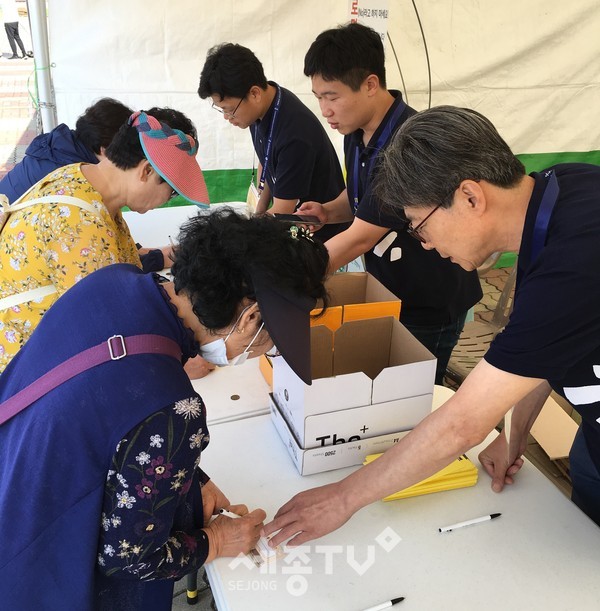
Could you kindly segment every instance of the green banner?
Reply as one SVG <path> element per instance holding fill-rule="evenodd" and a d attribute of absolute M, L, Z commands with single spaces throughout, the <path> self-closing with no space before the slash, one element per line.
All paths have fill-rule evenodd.
<path fill-rule="evenodd" d="M 585 152 L 562 152 L 550 153 L 528 154 L 522 154 L 516 155 L 525 166 L 527 173 L 539 171 L 551 166 L 562 163 L 587 163 L 596 165 L 600 165 L 600 151 L 589 151 Z"/>
<path fill-rule="evenodd" d="M 245 201 L 252 173 L 251 167 L 246 169 L 214 170 L 207 170 L 203 172 L 206 182 L 211 202 Z M 528 173 L 541 170 L 556 164 L 576 162 L 600 165 L 600 151 L 590 151 L 586 152 L 565 152 L 530 154 L 522 154 L 516 155 L 525 166 Z M 180 196 L 172 199 L 164 207 L 187 205 L 187 201 Z"/>

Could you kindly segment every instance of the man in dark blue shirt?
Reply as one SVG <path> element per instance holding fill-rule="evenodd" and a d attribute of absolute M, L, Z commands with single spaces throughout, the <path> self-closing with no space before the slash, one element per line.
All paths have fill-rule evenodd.
<path fill-rule="evenodd" d="M 287 505 L 265 529 L 267 535 L 280 527 L 282 531 L 272 539 L 274 545 L 295 533 L 303 533 L 291 541 L 297 545 L 341 526 L 359 507 L 413 484 L 450 463 L 457 456 L 482 442 L 503 416 L 512 410 L 509 441 L 502 433 L 480 454 L 480 460 L 492 479 L 492 489 L 498 492 L 511 482 L 522 465 L 529 431 L 552 388 L 568 400 L 581 415 L 582 423 L 569 457 L 574 502 L 600 526 L 600 221 L 600 167 L 582 164 L 564 164 L 527 176 L 522 165 L 486 117 L 470 109 L 442 106 L 412 116 L 399 130 L 384 155 L 376 191 L 389 207 L 402 206 L 411 224 L 411 232 L 426 249 L 434 249 L 467 269 L 474 269 L 495 251 L 519 252 L 518 274 L 513 311 L 506 329 L 496 337 L 489 350 L 451 399 L 429 416 L 380 459 L 334 485 L 304 492 Z"/>
<path fill-rule="evenodd" d="M 433 252 L 425 252 L 405 231 L 407 223 L 402 214 L 384 214 L 377 197 L 372 194 L 372 182 L 378 171 L 378 158 L 398 128 L 416 111 L 405 104 L 399 91 L 386 89 L 385 56 L 380 36 L 370 28 L 359 24 L 350 24 L 322 32 L 312 44 L 305 58 L 305 74 L 311 78 L 313 92 L 319 101 L 322 113 L 332 128 L 345 135 L 344 143 L 347 184 L 333 199 L 307 203 L 300 207 L 300 212 L 317 216 L 325 223 L 354 220 L 350 227 L 327 242 L 333 271 L 364 253 L 367 270 L 402 300 L 401 322 L 437 357 L 436 383 L 442 384 L 448 360 L 462 330 L 468 310 L 483 296 L 476 271 L 467 272 Z"/>
<path fill-rule="evenodd" d="M 271 213 L 293 213 L 298 203 L 313 200 L 328 200 L 336 197 L 344 187 L 344 180 L 335 149 L 317 117 L 291 92 L 265 77 L 262 65 L 251 50 L 237 44 L 225 43 L 209 50 L 201 75 L 198 93 L 202 99 L 211 98 L 212 104 L 231 124 L 244 129 L 249 127 L 259 163 L 258 172 L 258 198 L 257 213 L 266 212 L 272 199 Z"/>

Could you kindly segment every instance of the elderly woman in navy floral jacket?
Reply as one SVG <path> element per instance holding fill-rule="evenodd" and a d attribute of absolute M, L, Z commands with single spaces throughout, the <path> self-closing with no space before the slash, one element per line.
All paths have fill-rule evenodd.
<path fill-rule="evenodd" d="M 86 277 L 56 302 L 0 378 L 0 433 L 0 460 L 3 466 L 0 490 L 0 598 L 5 609 L 75 610 L 114 609 L 154 611 L 171 609 L 173 581 L 220 556 L 233 556 L 250 550 L 256 543 L 266 514 L 260 508 L 249 513 L 245 505 L 234 505 L 200 468 L 201 453 L 209 442 L 204 405 L 185 374 L 182 362 L 198 353 L 218 365 L 236 364 L 269 350 L 275 344 L 298 374 L 310 384 L 309 316 L 316 299 L 326 297 L 323 282 L 329 262 L 325 248 L 306 233 L 269 218 L 243 218 L 228 210 L 194 218 L 183 227 L 173 266 L 174 284 L 127 264 L 110 265 Z M 108 353 L 107 338 L 116 360 L 109 359 L 71 377 L 16 413 L 7 414 L 6 403 L 24 389 L 41 387 L 39 378 L 96 345 Z M 147 352 L 136 350 L 137 337 L 159 337 L 160 347 Z M 224 516 L 211 519 L 223 507 L 243 516 L 234 520 Z"/>

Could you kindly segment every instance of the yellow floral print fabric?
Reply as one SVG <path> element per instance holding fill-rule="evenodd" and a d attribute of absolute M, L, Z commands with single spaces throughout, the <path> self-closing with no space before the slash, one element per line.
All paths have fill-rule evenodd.
<path fill-rule="evenodd" d="M 41 298 L 0 310 L 0 373 L 31 334 L 46 311 L 66 290 L 93 271 L 113 263 L 131 263 L 141 267 L 136 245 L 120 212 L 112 219 L 100 196 L 81 172 L 81 164 L 73 164 L 54 171 L 38 183 L 23 201 L 49 195 L 63 195 L 77 197 L 98 210 L 98 215 L 74 205 L 59 203 L 38 203 L 11 214 L 0 235 L 0 299 L 44 286 L 53 285 L 57 292 Z"/>

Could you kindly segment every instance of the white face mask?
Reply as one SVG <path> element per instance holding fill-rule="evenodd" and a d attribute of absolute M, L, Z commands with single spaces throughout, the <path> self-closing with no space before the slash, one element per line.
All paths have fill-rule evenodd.
<path fill-rule="evenodd" d="M 223 338 L 215 340 L 200 347 L 199 352 L 200 356 L 205 359 L 205 360 L 218 366 L 226 366 L 229 364 L 226 351 L 226 345 Z"/>
<path fill-rule="evenodd" d="M 230 360 L 227 356 L 226 342 L 234 331 L 245 311 L 252 306 L 247 306 L 240 314 L 238 318 L 225 338 L 219 338 L 200 347 L 199 352 L 200 356 L 206 360 L 218 366 L 234 366 L 244 364 L 250 355 L 250 348 L 264 327 L 264 321 L 260 326 L 258 330 L 244 351 Z"/>

